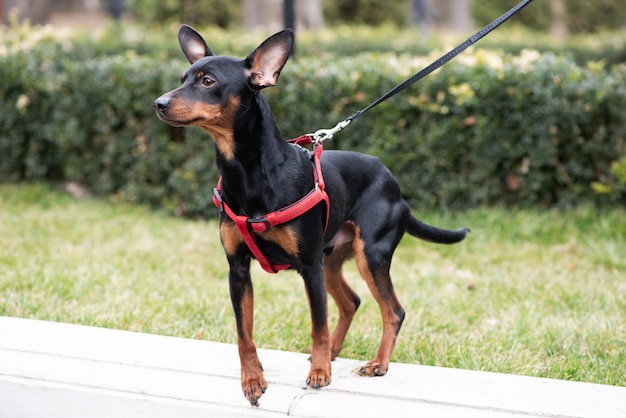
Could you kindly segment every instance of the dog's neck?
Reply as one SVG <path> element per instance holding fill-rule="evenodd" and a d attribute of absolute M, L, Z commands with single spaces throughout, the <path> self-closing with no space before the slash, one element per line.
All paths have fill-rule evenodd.
<path fill-rule="evenodd" d="M 217 166 L 222 176 L 222 182 L 225 198 L 233 210 L 240 214 L 251 216 L 257 215 L 249 212 L 247 207 L 270 211 L 275 203 L 275 190 L 279 190 L 282 180 L 280 174 L 283 164 L 292 156 L 294 151 L 292 146 L 285 142 L 275 122 L 268 103 L 263 94 L 259 92 L 241 103 L 237 112 L 233 129 L 234 149 L 234 155 L 230 158 L 226 158 L 216 145 L 216 160 Z"/>

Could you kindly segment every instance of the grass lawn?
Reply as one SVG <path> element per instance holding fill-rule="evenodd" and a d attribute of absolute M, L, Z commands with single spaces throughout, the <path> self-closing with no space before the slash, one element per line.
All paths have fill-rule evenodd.
<path fill-rule="evenodd" d="M 392 361 L 491 371 L 626 386 L 626 217 L 623 210 L 597 210 L 587 207 L 570 211 L 483 209 L 454 214 L 422 213 L 420 219 L 444 227 L 468 226 L 473 230 L 466 241 L 456 246 L 433 245 L 406 236 L 396 254 L 392 271 L 396 290 L 407 314 Z M 235 343 L 235 325 L 228 294 L 227 265 L 219 242 L 217 221 L 202 222 L 175 218 L 143 208 L 88 199 L 79 202 L 52 187 L 41 185 L 0 185 L 0 315 L 57 321 Z M 303 352 L 310 343 L 310 321 L 302 280 L 291 272 L 269 275 L 253 264 L 256 299 L 255 335 L 259 347 Z M 340 356 L 367 360 L 375 355 L 381 331 L 379 310 L 351 263 L 345 275 L 363 300 Z M 336 317 L 334 304 L 330 303 L 332 324 Z"/>

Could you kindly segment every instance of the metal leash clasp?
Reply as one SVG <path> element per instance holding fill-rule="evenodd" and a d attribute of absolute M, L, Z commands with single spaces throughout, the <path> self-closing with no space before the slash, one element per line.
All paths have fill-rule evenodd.
<path fill-rule="evenodd" d="M 319 144 L 323 143 L 326 140 L 330 139 L 337 133 L 343 129 L 350 124 L 351 120 L 347 119 L 340 122 L 334 127 L 330 129 L 323 129 L 317 130 L 315 133 L 307 134 L 312 138 L 314 143 Z"/>

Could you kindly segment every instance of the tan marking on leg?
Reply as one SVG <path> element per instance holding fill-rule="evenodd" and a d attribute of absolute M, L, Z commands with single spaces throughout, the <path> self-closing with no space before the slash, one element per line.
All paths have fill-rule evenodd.
<path fill-rule="evenodd" d="M 331 356 L 330 339 L 330 335 L 327 323 L 316 325 L 314 321 L 310 296 L 307 289 L 307 298 L 311 310 L 312 328 L 311 336 L 312 342 L 310 361 L 310 369 L 306 381 L 309 386 L 316 389 L 322 387 L 328 386 L 332 380 Z"/>
<path fill-rule="evenodd" d="M 381 266 L 378 271 L 374 272 L 370 271 L 369 265 L 365 253 L 365 245 L 361 237 L 361 231 L 358 226 L 356 229 L 356 235 L 353 246 L 358 270 L 368 286 L 379 306 L 381 311 L 383 322 L 383 332 L 381 342 L 375 359 L 368 362 L 361 369 L 361 373 L 371 376 L 381 376 L 386 374 L 399 329 L 403 319 L 403 312 L 400 304 L 396 296 L 390 279 L 388 266 Z M 398 314 L 402 312 L 402 317 Z"/>
<path fill-rule="evenodd" d="M 359 304 L 359 298 L 346 282 L 342 273 L 342 265 L 344 261 L 352 255 L 352 249 L 349 243 L 334 249 L 333 253 L 326 257 L 324 263 L 324 273 L 327 290 L 335 302 L 338 308 L 339 316 L 336 327 L 331 336 L 331 360 L 335 359 L 341 350 L 347 333 Z"/>
<path fill-rule="evenodd" d="M 317 388 L 324 387 L 330 385 L 332 378 L 330 346 L 330 337 L 328 327 L 325 326 L 318 330 L 313 329 L 312 334 L 311 366 L 306 382 L 310 387 Z"/>
<path fill-rule="evenodd" d="M 243 295 L 241 302 L 241 310 L 243 330 L 243 335 L 238 335 L 238 348 L 241 366 L 241 379 L 242 389 L 245 396 L 252 405 L 258 405 L 258 400 L 269 386 L 264 378 L 262 365 L 258 357 L 256 347 L 253 340 L 253 331 L 254 307 L 252 290 L 251 289 Z"/>

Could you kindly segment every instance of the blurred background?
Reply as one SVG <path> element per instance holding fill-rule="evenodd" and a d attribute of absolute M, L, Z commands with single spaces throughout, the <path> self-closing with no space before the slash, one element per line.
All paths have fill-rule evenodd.
<path fill-rule="evenodd" d="M 196 26 L 216 53 L 244 57 L 268 35 L 286 26 L 297 29 L 295 56 L 286 67 L 278 87 L 266 91 L 281 130 L 287 138 L 335 125 L 438 57 L 517 4 L 515 0 L 0 0 L 0 107 L 0 182 L 40 181 L 72 185 L 82 193 L 144 204 L 178 215 L 208 217 L 218 214 L 210 201 L 217 174 L 213 166 L 213 145 L 199 129 L 172 129 L 155 118 L 151 101 L 177 85 L 177 76 L 187 65 L 175 37 L 181 22 Z M 396 173 L 408 201 L 416 208 L 457 209 L 504 204 L 567 208 L 588 203 L 623 207 L 626 202 L 626 8 L 621 0 L 572 1 L 536 0 L 502 26 L 435 73 L 380 106 L 329 142 L 327 148 L 349 149 L 377 155 Z"/>
<path fill-rule="evenodd" d="M 436 30 L 463 32 L 491 20 L 499 15 L 501 11 L 514 5 L 517 1 L 489 0 L 399 0 L 395 1 L 371 0 L 164 0 L 0 0 L 0 12 L 3 22 L 7 24 L 10 11 L 16 11 L 20 19 L 29 19 L 33 24 L 82 25 L 102 24 L 110 17 L 117 19 L 121 18 L 140 23 L 151 23 L 186 22 L 192 25 L 214 25 L 224 28 L 234 28 L 252 30 L 262 27 L 274 30 L 281 28 L 290 17 L 284 14 L 295 13 L 295 26 L 305 29 L 318 29 L 339 24 L 362 24 L 371 25 L 392 24 L 401 26 L 415 24 L 425 31 Z M 530 11 L 525 13 L 524 24 L 533 29 L 548 31 L 555 36 L 564 37 L 569 33 L 594 32 L 626 28 L 626 9 L 620 0 L 599 0 L 592 2 L 568 2 L 564 0 L 541 0 L 534 3 Z"/>

